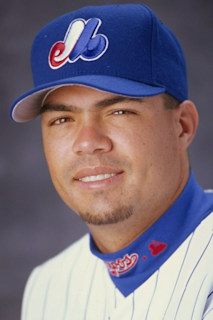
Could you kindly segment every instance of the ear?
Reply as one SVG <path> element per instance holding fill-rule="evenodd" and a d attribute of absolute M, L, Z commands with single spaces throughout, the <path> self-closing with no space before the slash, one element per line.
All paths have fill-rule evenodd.
<path fill-rule="evenodd" d="M 180 144 L 182 149 L 186 150 L 188 148 L 192 141 L 196 133 L 198 125 L 199 119 L 198 113 L 196 107 L 193 102 L 189 100 L 184 100 L 179 106 L 177 110 L 178 131 Z"/>

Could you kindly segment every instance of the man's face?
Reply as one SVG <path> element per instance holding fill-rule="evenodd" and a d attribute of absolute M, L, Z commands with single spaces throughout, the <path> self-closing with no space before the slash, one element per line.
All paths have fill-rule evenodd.
<path fill-rule="evenodd" d="M 165 110 L 163 95 L 139 99 L 132 99 L 123 97 L 81 86 L 68 86 L 59 88 L 49 94 L 45 101 L 44 111 L 41 116 L 44 150 L 53 182 L 59 194 L 68 206 L 78 213 L 86 223 L 96 225 L 115 223 L 123 221 L 129 218 L 138 220 L 141 216 L 145 221 L 152 211 L 154 217 L 160 211 L 166 210 L 175 199 L 179 191 L 179 183 L 182 167 L 178 135 L 178 126 L 176 116 L 177 110 Z"/>

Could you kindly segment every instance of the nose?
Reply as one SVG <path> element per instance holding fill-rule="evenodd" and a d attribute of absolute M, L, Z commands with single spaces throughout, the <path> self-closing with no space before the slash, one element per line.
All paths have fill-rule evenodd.
<path fill-rule="evenodd" d="M 93 123 L 94 124 L 86 125 L 82 125 L 81 127 L 76 134 L 73 144 L 73 152 L 79 155 L 88 154 L 92 155 L 92 154 L 108 152 L 112 149 L 112 142 L 110 138 L 104 133 L 104 129 L 100 125 Z"/>

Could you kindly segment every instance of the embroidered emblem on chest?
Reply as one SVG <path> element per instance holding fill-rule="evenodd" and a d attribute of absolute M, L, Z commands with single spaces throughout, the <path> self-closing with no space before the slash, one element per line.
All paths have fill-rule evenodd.
<path fill-rule="evenodd" d="M 138 254 L 134 253 L 130 255 L 128 254 L 127 254 L 122 258 L 118 258 L 116 261 L 106 262 L 106 265 L 111 275 L 119 277 L 120 275 L 125 273 L 131 270 L 136 264 L 138 260 Z"/>

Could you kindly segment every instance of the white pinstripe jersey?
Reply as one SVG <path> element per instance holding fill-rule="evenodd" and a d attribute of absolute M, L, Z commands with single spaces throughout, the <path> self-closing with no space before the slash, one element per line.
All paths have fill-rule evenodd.
<path fill-rule="evenodd" d="M 197 228 L 165 263 L 142 285 L 126 298 L 116 288 L 111 280 L 103 262 L 90 253 L 88 237 L 87 235 L 55 258 L 34 270 L 28 282 L 25 293 L 22 314 L 22 320 L 117 320 L 125 319 L 132 320 L 159 320 L 163 319 L 168 320 L 213 320 L 213 243 L 212 239 L 213 227 L 213 214 L 210 214 Z"/>
<path fill-rule="evenodd" d="M 164 262 L 141 284 L 128 295 L 123 295 L 113 281 L 104 261 L 91 253 L 89 235 L 85 235 L 84 237 L 54 258 L 35 269 L 32 273 L 25 289 L 21 320 L 140 320 L 213 320 L 213 212 L 207 215 Z"/>

